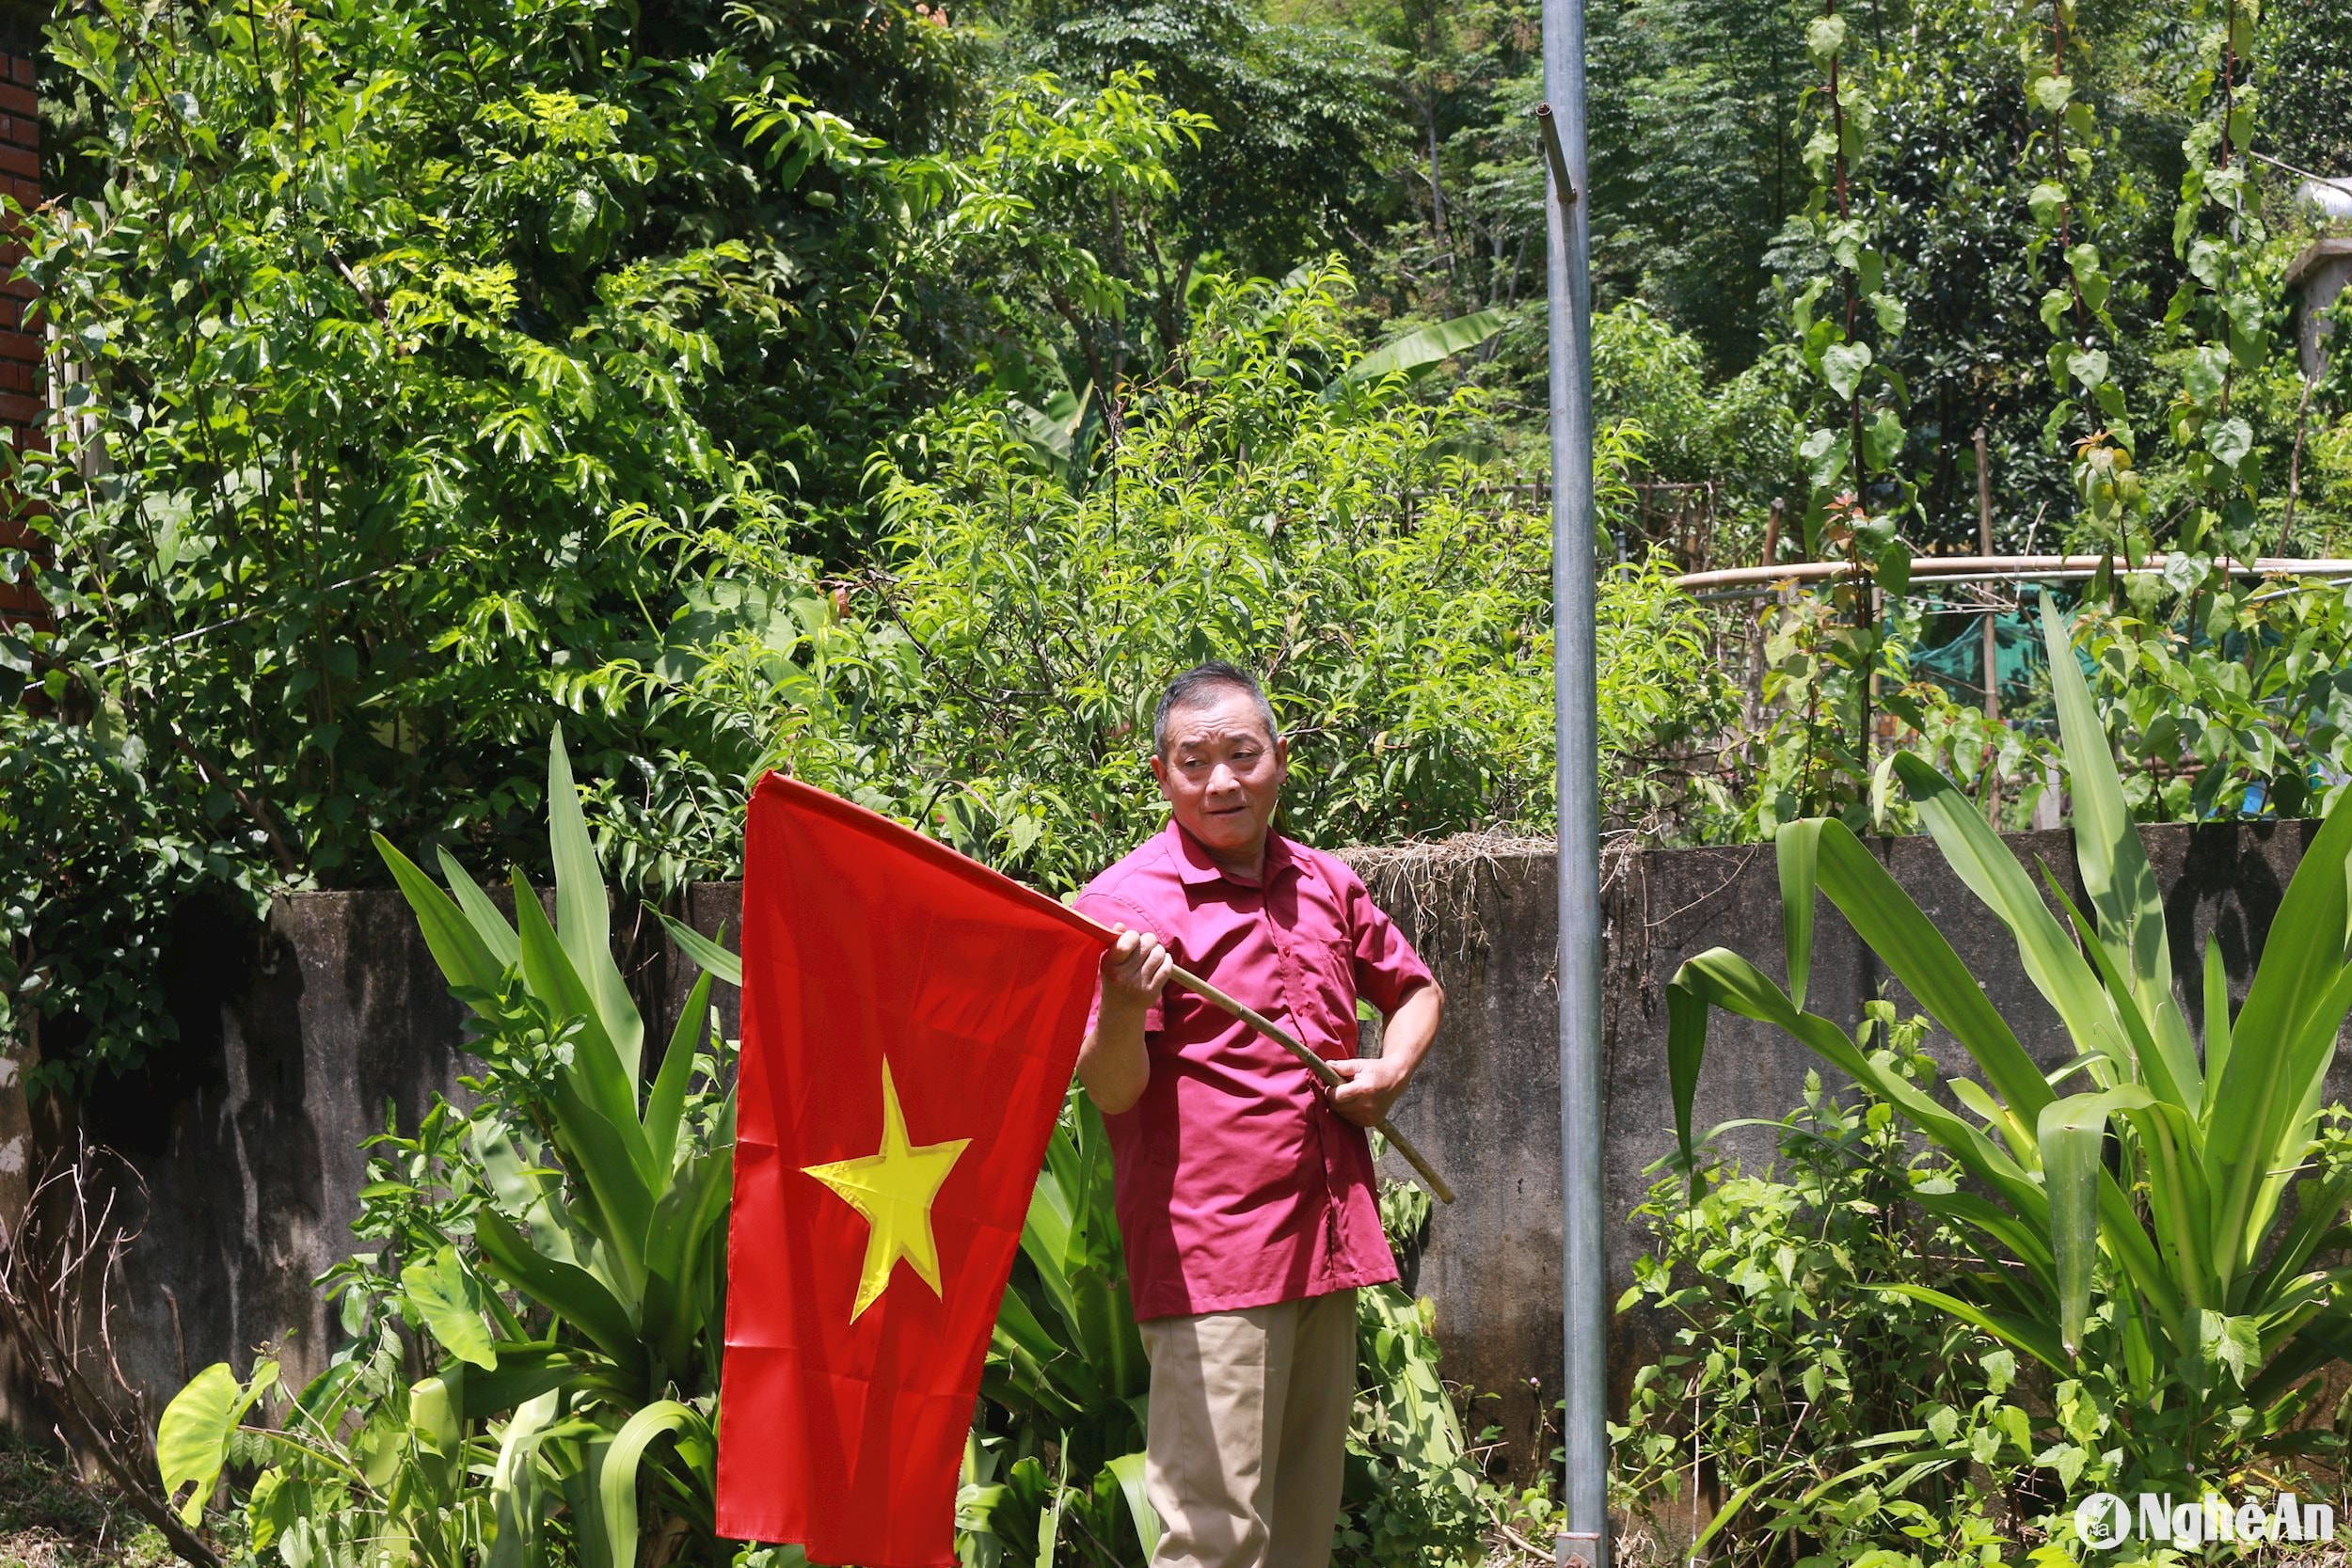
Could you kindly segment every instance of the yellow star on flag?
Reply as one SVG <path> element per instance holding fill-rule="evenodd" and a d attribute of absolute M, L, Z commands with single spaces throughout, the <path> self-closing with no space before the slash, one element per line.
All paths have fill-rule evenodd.
<path fill-rule="evenodd" d="M 827 1185 L 868 1221 L 870 1229 L 851 1319 L 853 1323 L 884 1292 L 898 1260 L 903 1257 L 936 1295 L 944 1296 L 930 1212 L 934 1197 L 970 1139 L 959 1139 L 917 1147 L 911 1146 L 886 1057 L 882 1073 L 884 1123 L 882 1148 L 874 1155 L 803 1167 L 805 1173 Z"/>

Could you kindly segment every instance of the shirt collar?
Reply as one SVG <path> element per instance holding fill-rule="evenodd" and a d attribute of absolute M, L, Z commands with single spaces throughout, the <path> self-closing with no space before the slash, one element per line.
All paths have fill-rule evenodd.
<path fill-rule="evenodd" d="M 1227 877 L 1195 838 L 1171 817 L 1165 831 L 1171 843 L 1172 860 L 1181 882 L 1189 887 L 1225 880 L 1239 888 L 1250 885 Z M 1269 831 L 1261 886 L 1270 886 L 1280 870 L 1295 865 L 1295 857 L 1285 836 Z"/>

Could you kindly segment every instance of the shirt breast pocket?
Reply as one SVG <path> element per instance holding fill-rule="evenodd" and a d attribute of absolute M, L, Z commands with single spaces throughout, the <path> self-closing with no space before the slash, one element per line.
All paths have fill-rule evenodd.
<path fill-rule="evenodd" d="M 1313 943 L 1308 967 L 1315 1008 L 1330 1042 L 1324 1054 L 1345 1057 L 1357 1054 L 1359 1031 L 1353 951 L 1336 942 Z"/>

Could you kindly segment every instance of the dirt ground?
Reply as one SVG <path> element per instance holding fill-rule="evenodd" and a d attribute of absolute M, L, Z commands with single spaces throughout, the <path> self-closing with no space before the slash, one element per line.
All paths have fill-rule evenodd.
<path fill-rule="evenodd" d="M 175 1561 L 162 1537 L 135 1513 L 115 1502 L 103 1490 L 82 1483 L 59 1459 L 15 1437 L 0 1434 L 0 1568 L 162 1568 Z"/>

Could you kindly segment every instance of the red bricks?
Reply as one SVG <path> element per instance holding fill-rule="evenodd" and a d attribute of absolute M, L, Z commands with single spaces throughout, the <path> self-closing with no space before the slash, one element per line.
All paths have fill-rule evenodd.
<path fill-rule="evenodd" d="M 43 340 L 40 327 L 25 325 L 27 303 L 38 297 L 33 284 L 8 277 L 22 260 L 24 247 L 0 238 L 0 439 L 11 442 L 19 451 L 44 450 L 47 443 L 40 422 L 45 410 L 41 376 Z M 40 202 L 36 61 L 29 56 L 0 53 L 0 193 L 28 210 Z M 46 622 L 46 611 L 28 585 L 0 585 L 0 626 L 21 621 Z M 40 547 L 19 524 L 5 515 L 15 509 L 8 498 L 0 497 L 0 547 Z"/>

